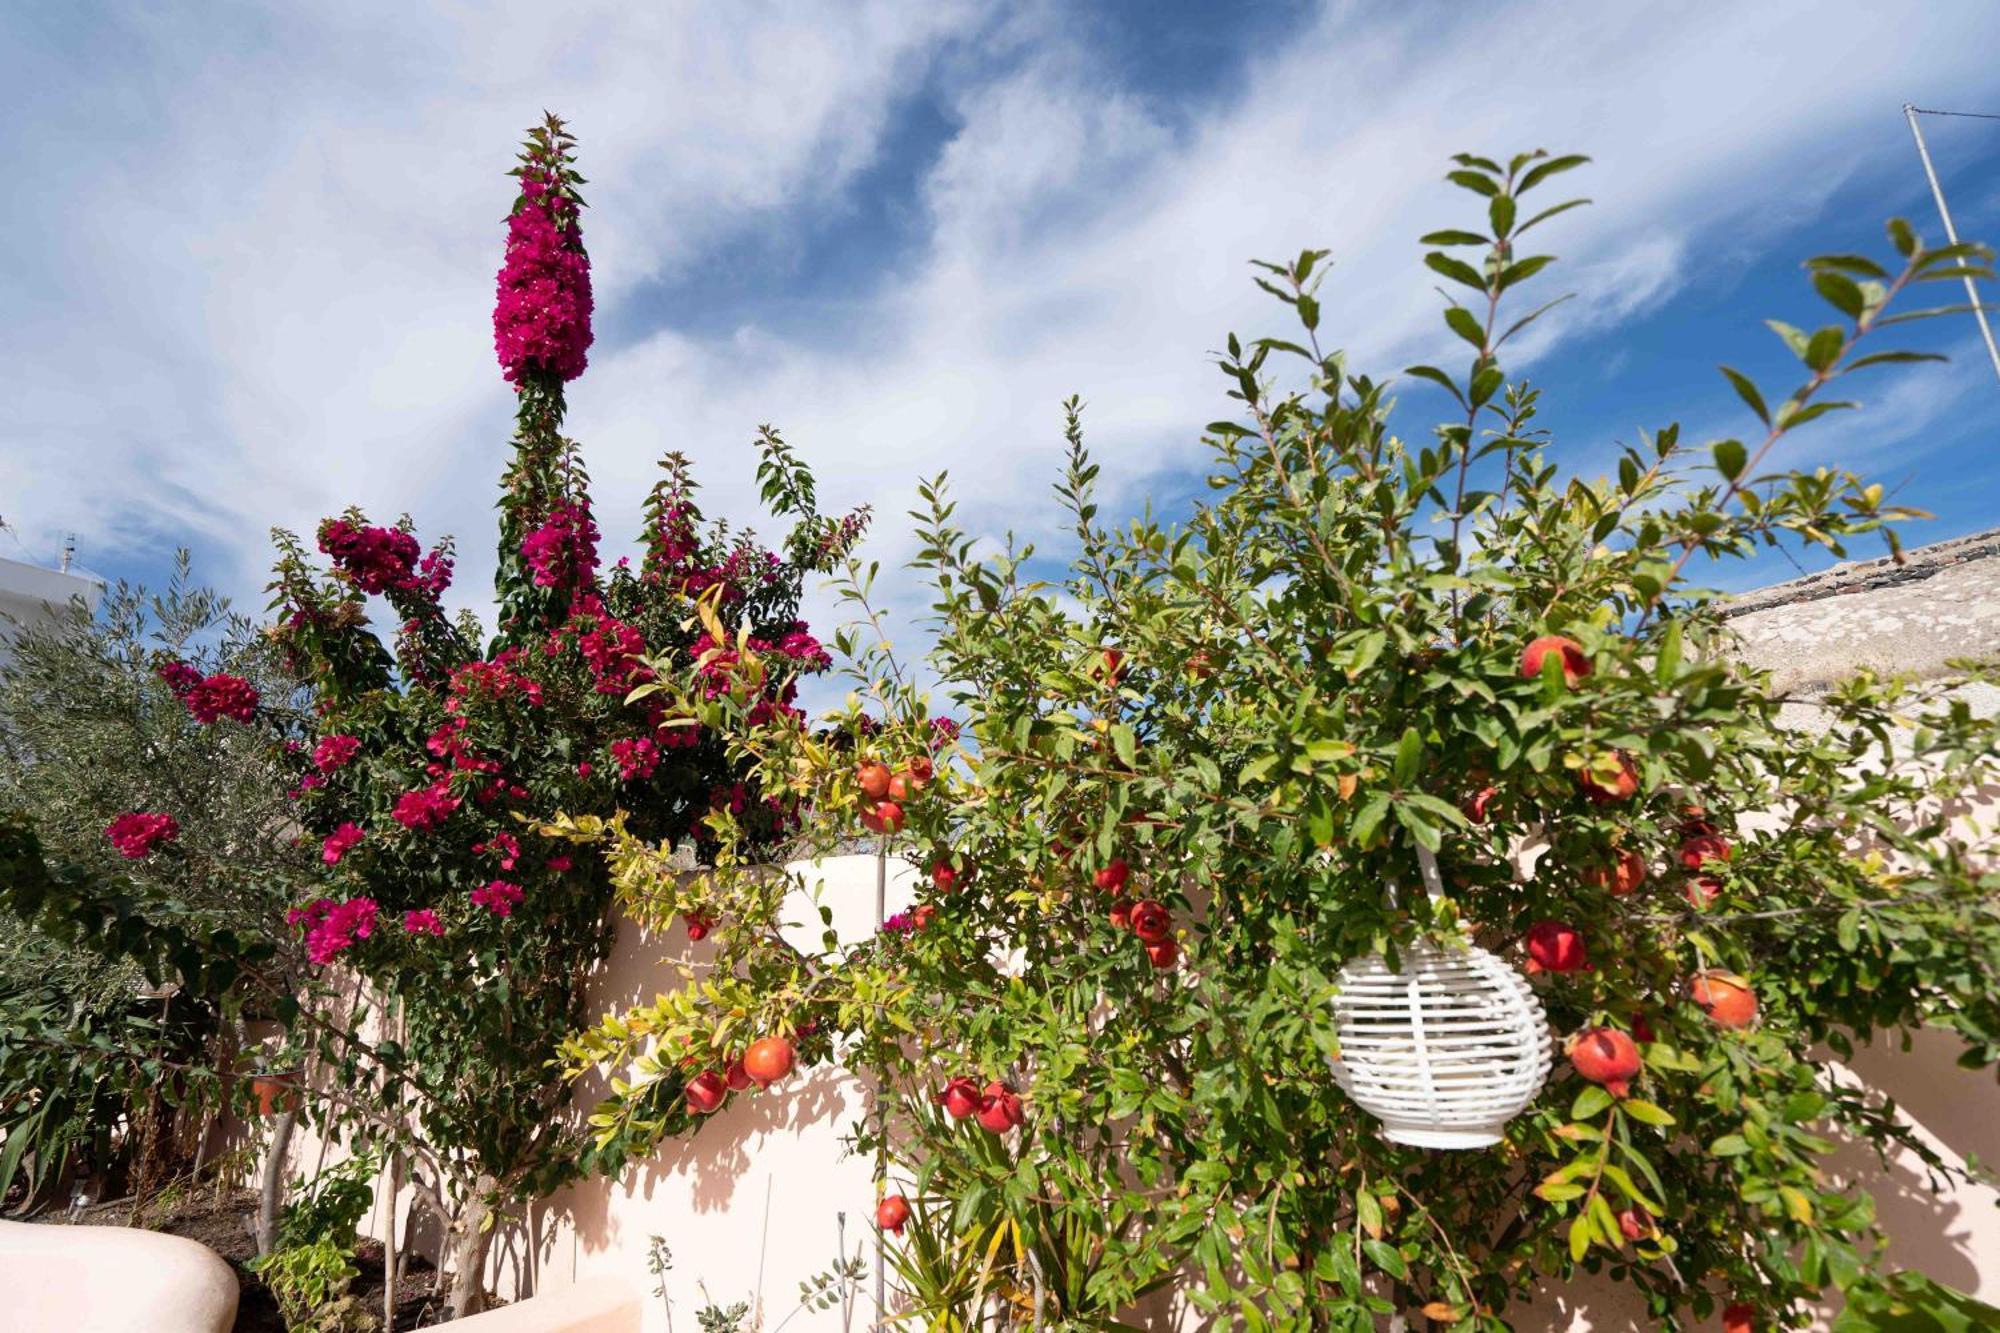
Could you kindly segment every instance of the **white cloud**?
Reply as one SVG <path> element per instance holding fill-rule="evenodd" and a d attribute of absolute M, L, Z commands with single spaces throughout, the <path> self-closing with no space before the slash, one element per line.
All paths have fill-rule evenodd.
<path fill-rule="evenodd" d="M 1469 198 L 1438 183 L 1448 153 L 1541 146 L 1592 153 L 1598 164 L 1563 180 L 1600 201 L 1550 228 L 1563 260 L 1546 287 L 1580 292 L 1521 353 L 1541 357 L 1659 306 L 1699 272 L 1740 262 L 1773 232 L 1819 210 L 1836 182 L 1909 152 L 1896 108 L 1907 93 L 1963 101 L 1987 90 L 1999 12 L 1979 5 L 1850 6 L 1836 23 L 1815 3 L 1703 8 L 1525 4 L 1496 9 L 1337 5 L 1258 52 L 1189 127 L 1151 92 L 1120 85 L 1052 6 L 991 18 L 962 5 L 883 5 L 818 12 L 695 6 L 663 16 L 623 4 L 522 11 L 503 24 L 453 7 L 397 19 L 324 10 L 315 27 L 210 54 L 210 34 L 152 28 L 144 59 L 191 77 L 127 166 L 108 148 L 37 220 L 57 261 L 63 299 L 36 307 L 1 348 L 28 374 L 27 407 L 0 464 L 0 491 L 18 514 L 117 546 L 196 526 L 239 554 L 238 580 L 262 568 L 265 523 L 304 524 L 352 499 L 461 534 L 470 595 L 484 576 L 488 504 L 506 440 L 507 402 L 486 347 L 486 315 L 505 193 L 494 173 L 527 108 L 562 107 L 584 136 L 589 236 L 606 305 L 644 280 L 687 274 L 748 229 L 780 228 L 803 207 L 837 207 L 876 152 L 899 97 L 938 73 L 958 128 L 921 183 L 922 239 L 832 326 L 789 333 L 785 310 L 721 334 L 692 334 L 668 310 L 651 336 L 599 351 L 572 398 L 610 534 L 629 532 L 658 454 L 676 447 L 696 456 L 712 511 L 748 516 L 753 428 L 773 420 L 819 467 L 828 504 L 875 503 L 884 566 L 905 558 L 914 477 L 950 468 L 973 531 L 1050 536 L 1062 396 L 1081 393 L 1113 509 L 1199 461 L 1198 426 L 1227 410 L 1207 354 L 1229 330 L 1271 332 L 1280 310 L 1250 289 L 1245 259 L 1332 247 L 1325 336 L 1377 372 L 1448 351 L 1415 235 L 1466 218 Z"/>

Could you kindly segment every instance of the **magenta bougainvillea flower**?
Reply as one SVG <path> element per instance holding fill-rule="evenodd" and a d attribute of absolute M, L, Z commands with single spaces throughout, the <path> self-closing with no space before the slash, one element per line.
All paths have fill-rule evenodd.
<path fill-rule="evenodd" d="M 343 822 L 322 841 L 322 861 L 329 866 L 338 864 L 344 855 L 364 839 L 364 831 L 353 822 Z"/>
<path fill-rule="evenodd" d="M 439 781 L 427 787 L 403 793 L 398 799 L 392 811 L 392 817 L 406 828 L 416 832 L 431 831 L 443 825 L 460 805 L 460 799 L 452 794 L 447 781 Z"/>
<path fill-rule="evenodd" d="M 336 569 L 347 576 L 363 592 L 377 594 L 413 586 L 420 547 L 414 536 L 400 529 L 358 525 L 346 519 L 335 518 L 322 522 L 318 533 L 319 548 L 330 556 Z"/>
<path fill-rule="evenodd" d="M 443 925 L 434 910 L 426 908 L 407 911 L 404 915 L 402 924 L 405 932 L 411 935 L 421 934 L 442 937 L 445 933 Z"/>
<path fill-rule="evenodd" d="M 161 664 L 156 670 L 157 677 L 167 684 L 171 691 L 178 697 L 185 699 L 189 692 L 203 680 L 202 673 L 196 668 L 178 660 L 170 660 Z"/>
<path fill-rule="evenodd" d="M 140 859 L 149 855 L 159 847 L 176 839 L 180 830 L 177 822 L 172 816 L 162 813 L 128 812 L 117 817 L 105 828 L 105 835 L 126 859 Z"/>
<path fill-rule="evenodd" d="M 504 263 L 498 273 L 494 323 L 494 345 L 505 378 L 518 386 L 531 371 L 550 374 L 565 382 L 582 375 L 593 336 L 591 326 L 593 307 L 589 259 L 583 248 L 571 178 L 559 157 L 550 156 L 520 169 L 520 195 L 509 219 Z"/>
<path fill-rule="evenodd" d="M 650 739 L 641 737 L 618 740 L 611 742 L 610 751 L 619 768 L 621 780 L 628 782 L 651 778 L 657 770 L 660 758 L 659 747 Z"/>
<path fill-rule="evenodd" d="M 323 897 L 287 913 L 289 925 L 305 928 L 307 955 L 312 964 L 323 966 L 333 962 L 359 939 L 366 939 L 372 935 L 379 911 L 378 904 L 365 896 L 339 902 Z"/>
<path fill-rule="evenodd" d="M 320 739 L 315 747 L 312 758 L 314 765 L 324 773 L 330 773 L 344 766 L 353 759 L 360 749 L 360 741 L 354 736 L 342 734 L 331 734 Z"/>
<path fill-rule="evenodd" d="M 504 917 L 511 915 L 514 908 L 523 898 L 523 890 L 519 885 L 497 879 L 471 891 L 470 897 L 473 904 L 487 908 L 494 916 Z"/>
<path fill-rule="evenodd" d="M 204 678 L 192 685 L 183 696 L 187 708 L 196 721 L 205 725 L 226 718 L 249 724 L 254 718 L 259 700 L 258 691 L 243 678 L 219 672 Z"/>
<path fill-rule="evenodd" d="M 522 557 L 532 571 L 534 585 L 580 592 L 594 586 L 598 563 L 597 545 L 600 535 L 586 501 L 565 501 L 555 505 L 546 521 L 522 540 Z"/>

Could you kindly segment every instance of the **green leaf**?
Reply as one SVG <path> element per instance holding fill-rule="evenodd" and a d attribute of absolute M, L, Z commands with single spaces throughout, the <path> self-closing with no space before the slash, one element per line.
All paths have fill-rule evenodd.
<path fill-rule="evenodd" d="M 1572 1221 L 1568 1233 L 1568 1248 L 1573 1261 L 1580 1263 L 1588 1253 L 1592 1240 L 1592 1224 L 1587 1214 L 1581 1214 Z"/>
<path fill-rule="evenodd" d="M 1446 179 L 1460 187 L 1488 197 L 1499 194 L 1499 186 L 1487 176 L 1479 172 L 1471 171 L 1456 171 L 1447 174 Z"/>
<path fill-rule="evenodd" d="M 1441 230 L 1420 237 L 1419 243 L 1428 246 L 1490 245 L 1490 238 L 1484 235 L 1461 230 Z"/>
<path fill-rule="evenodd" d="M 1771 319 L 1764 321 L 1785 343 L 1788 348 L 1802 361 L 1807 360 L 1809 343 L 1808 337 L 1802 330 L 1782 321 Z"/>
<path fill-rule="evenodd" d="M 1727 378 L 1738 395 L 1767 426 L 1770 424 L 1770 414 L 1759 391 L 1753 382 L 1739 372 L 1725 365 L 1719 367 L 1722 374 Z"/>
<path fill-rule="evenodd" d="M 1644 1124 L 1660 1127 L 1671 1127 L 1677 1122 L 1670 1113 L 1652 1103 L 1641 1099 L 1631 1098 L 1622 1103 L 1622 1111 L 1633 1119 Z"/>
<path fill-rule="evenodd" d="M 1541 223 L 1572 209 L 1588 205 L 1594 201 L 1587 198 L 1576 198 L 1543 210 L 1518 227 L 1514 235 L 1518 237 Z"/>
<path fill-rule="evenodd" d="M 1532 256 L 1509 265 L 1499 274 L 1498 287 L 1503 291 L 1531 277 L 1555 261 L 1556 257 L 1552 255 Z"/>
<path fill-rule="evenodd" d="M 1592 159 L 1582 155 L 1568 155 L 1557 157 L 1539 164 L 1524 175 L 1516 188 L 1516 193 L 1524 193 L 1533 188 L 1549 177 L 1575 168 L 1587 163 Z"/>
<path fill-rule="evenodd" d="M 1433 251 L 1425 256 L 1425 264 L 1434 271 L 1449 279 L 1483 293 L 1488 292 L 1488 282 L 1473 266 L 1439 251 Z"/>
<path fill-rule="evenodd" d="M 1920 239 L 1908 222 L 1901 218 L 1890 218 L 1886 224 L 1887 233 L 1898 252 L 1906 258 L 1915 254 L 1920 246 Z"/>
<path fill-rule="evenodd" d="M 1711 447 L 1718 469 L 1725 478 L 1733 482 L 1740 476 L 1747 462 L 1747 451 L 1742 442 L 1732 439 L 1715 442 Z"/>
<path fill-rule="evenodd" d="M 1463 306 L 1453 305 L 1445 310 L 1445 320 L 1452 330 L 1476 349 L 1484 350 L 1487 334 L 1486 330 L 1471 310 Z"/>
<path fill-rule="evenodd" d="M 1384 1241 L 1365 1238 L 1361 1245 L 1364 1252 L 1377 1268 L 1399 1280 L 1407 1279 L 1409 1272 L 1407 1262 L 1396 1248 Z"/>
<path fill-rule="evenodd" d="M 1615 1099 L 1606 1089 L 1597 1085 L 1590 1085 L 1581 1091 L 1576 1098 L 1570 1111 L 1571 1121 L 1588 1121 L 1611 1105 Z"/>
<path fill-rule="evenodd" d="M 1392 779 L 1399 786 L 1407 786 L 1415 778 L 1424 750 L 1422 738 L 1415 727 L 1407 727 L 1399 741 L 1392 767 Z"/>
<path fill-rule="evenodd" d="M 1862 291 L 1853 281 L 1842 274 L 1831 270 L 1821 270 L 1813 274 L 1813 285 L 1820 295 L 1838 310 L 1852 318 L 1859 319 L 1866 309 L 1867 302 Z"/>
<path fill-rule="evenodd" d="M 1846 332 L 1838 326 L 1830 325 L 1817 330 L 1809 340 L 1803 358 L 1809 368 L 1817 372 L 1825 370 L 1836 361 L 1846 345 Z"/>
<path fill-rule="evenodd" d="M 1462 406 L 1466 406 L 1466 401 L 1460 389 L 1444 371 L 1427 365 L 1419 365 L 1406 368 L 1405 374 L 1424 379 L 1439 385 L 1451 394 Z"/>

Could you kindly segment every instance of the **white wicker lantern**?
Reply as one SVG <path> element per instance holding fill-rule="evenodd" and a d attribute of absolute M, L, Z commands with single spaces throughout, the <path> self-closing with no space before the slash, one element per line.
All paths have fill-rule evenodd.
<path fill-rule="evenodd" d="M 1342 968 L 1333 1005 L 1342 1053 L 1332 1068 L 1336 1081 L 1362 1108 L 1382 1121 L 1384 1136 L 1394 1142 L 1433 1148 L 1481 1148 L 1499 1141 L 1502 1126 L 1531 1103 L 1550 1073 L 1554 1039 L 1539 1000 L 1521 975 L 1501 959 L 1468 943 L 1447 948 L 1419 941 L 1401 950 L 1401 970 L 1392 970 L 1381 956 L 1355 957 Z M 1441 894 L 1433 857 L 1420 849 L 1427 888 Z"/>

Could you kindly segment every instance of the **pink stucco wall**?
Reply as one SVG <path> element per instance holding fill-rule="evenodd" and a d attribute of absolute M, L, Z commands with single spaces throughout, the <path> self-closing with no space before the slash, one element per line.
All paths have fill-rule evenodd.
<path fill-rule="evenodd" d="M 496 1290 L 508 1297 L 555 1290 L 584 1279 L 617 1278 L 645 1294 L 644 1333 L 691 1329 L 702 1283 L 719 1304 L 762 1295 L 768 1329 L 793 1312 L 799 1282 L 826 1268 L 836 1253 L 839 1213 L 846 1213 L 847 1253 L 861 1245 L 873 1269 L 873 1164 L 848 1156 L 841 1141 L 865 1106 L 864 1085 L 848 1071 L 816 1068 L 764 1093 L 737 1096 L 693 1139 L 670 1144 L 616 1181 L 598 1180 L 565 1190 L 536 1210 L 527 1226 L 503 1230 L 491 1256 Z M 1914 1162 L 1896 1159 L 1883 1168 L 1859 1146 L 1842 1152 L 1836 1165 L 1873 1192 L 1898 1260 L 1991 1302 L 2000 1303 L 2000 1195 L 1979 1184 L 1932 1194 Z M 1947 1160 L 2000 1161 L 2000 1101 L 1990 1076 L 1955 1067 L 1956 1044 L 1947 1033 L 1923 1033 L 1907 1053 L 1884 1044 L 1859 1052 L 1847 1071 L 1829 1061 L 1829 1077 L 1858 1078 L 1893 1097 Z M 626 924 L 593 994 L 595 1009 L 622 1008 L 678 983 L 669 964 L 701 961 L 707 946 L 688 944 L 679 930 L 657 940 Z M 1575 1332 L 1650 1327 L 1624 1289 L 1610 1282 L 1573 1284 L 1514 1317 L 1519 1329 Z M 874 930 L 876 862 L 870 857 L 845 857 L 798 869 L 813 882 L 845 939 Z M 654 1298 L 645 1258 L 654 1234 L 672 1249 L 676 1266 L 667 1279 L 673 1314 Z M 819 928 L 814 904 L 802 893 L 786 915 L 800 925 L 800 944 L 815 947 Z M 799 1333 L 843 1327 L 839 1311 L 798 1313 L 786 1327 Z M 886 910 L 895 912 L 910 902 L 911 875 L 891 862 Z M 309 1170 L 323 1149 L 309 1134 L 300 1134 L 295 1160 Z M 855 1327 L 867 1327 L 873 1316 L 871 1280 L 855 1311 Z M 384 1215 L 379 1207 L 368 1229 L 380 1235 Z"/>

